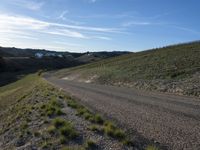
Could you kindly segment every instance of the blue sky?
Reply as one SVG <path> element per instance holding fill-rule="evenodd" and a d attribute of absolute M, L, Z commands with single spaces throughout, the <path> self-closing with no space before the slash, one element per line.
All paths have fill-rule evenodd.
<path fill-rule="evenodd" d="M 138 51 L 177 43 L 181 43 L 200 39 L 200 9 L 199 11 L 200 1 L 196 0 L 113 0 L 1 0 L 0 9 L 0 45 L 8 47 L 33 48 L 47 49 L 51 50 L 79 52 L 88 51 L 111 51 L 115 50 Z"/>

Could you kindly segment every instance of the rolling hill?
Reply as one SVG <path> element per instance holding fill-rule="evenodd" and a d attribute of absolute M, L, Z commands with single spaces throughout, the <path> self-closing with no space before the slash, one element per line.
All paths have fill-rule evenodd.
<path fill-rule="evenodd" d="M 94 82 L 102 84 L 106 84 L 122 86 L 132 87 L 140 89 L 174 93 L 183 95 L 200 96 L 200 41 L 175 45 L 134 53 L 121 56 L 104 60 L 81 66 L 69 69 L 59 70 L 55 75 L 61 78 L 72 80 L 76 80 L 87 82 Z"/>
<path fill-rule="evenodd" d="M 37 72 L 39 70 L 52 70 L 64 68 L 72 67 L 96 61 L 103 59 L 117 56 L 128 53 L 128 52 L 92 52 L 80 53 L 62 52 L 50 51 L 46 50 L 28 49 L 10 48 L 0 47 L 0 85 L 4 85 L 10 82 L 17 80 L 18 76 L 29 73 Z"/>

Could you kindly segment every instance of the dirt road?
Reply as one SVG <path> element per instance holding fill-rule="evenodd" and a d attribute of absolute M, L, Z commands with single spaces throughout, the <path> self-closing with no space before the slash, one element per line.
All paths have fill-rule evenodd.
<path fill-rule="evenodd" d="M 82 83 L 53 78 L 46 78 L 48 81 L 70 93 L 80 99 L 82 103 L 87 105 L 97 111 L 112 119 L 116 120 L 121 126 L 128 130 L 129 135 L 130 134 L 134 141 L 139 142 L 144 142 L 148 140 L 153 140 L 160 143 L 165 146 L 169 149 L 180 150 L 184 149 L 191 150 L 200 150 L 200 100 L 196 98 L 191 98 L 187 97 L 156 93 L 145 92 L 131 89 L 116 87 L 92 84 Z"/>

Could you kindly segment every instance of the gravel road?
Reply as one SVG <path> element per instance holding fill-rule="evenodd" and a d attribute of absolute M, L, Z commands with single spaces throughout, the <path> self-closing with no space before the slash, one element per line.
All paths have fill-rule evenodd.
<path fill-rule="evenodd" d="M 125 88 L 93 84 L 83 83 L 53 78 L 46 78 L 48 81 L 70 93 L 81 100 L 81 102 L 87 105 L 95 110 L 116 121 L 130 133 L 135 141 L 143 139 L 145 141 L 144 139 L 157 142 L 164 146 L 168 149 L 179 150 L 200 150 L 200 99 L 181 96 L 177 96 L 168 94 L 157 93 L 147 92 Z"/>

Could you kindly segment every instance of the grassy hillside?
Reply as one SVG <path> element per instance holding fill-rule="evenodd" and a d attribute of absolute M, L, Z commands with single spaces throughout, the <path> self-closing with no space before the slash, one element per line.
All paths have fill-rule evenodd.
<path fill-rule="evenodd" d="M 18 150 L 27 149 L 40 149 L 45 150 L 49 149 L 68 150 L 77 150 L 106 149 L 110 148 L 117 149 L 130 149 L 135 148 L 145 150 L 147 150 L 151 148 L 156 149 L 156 147 L 148 146 L 149 145 L 155 144 L 151 142 L 137 145 L 138 140 L 133 141 L 125 134 L 125 130 L 118 128 L 115 123 L 107 120 L 102 116 L 82 105 L 76 100 L 67 95 L 60 90 L 57 89 L 44 80 L 37 74 L 31 74 L 11 84 L 1 87 L 0 88 L 0 148 L 1 150 L 20 149 Z"/>
<path fill-rule="evenodd" d="M 117 57 L 78 67 L 72 69 L 68 69 L 62 70 L 56 73 L 57 76 L 62 77 L 66 77 L 72 79 L 90 82 L 97 82 L 103 84 L 121 85 L 125 86 L 134 87 L 142 89 L 155 90 L 165 92 L 171 92 L 180 94 L 189 95 L 200 96 L 200 42 L 195 42 L 191 43 L 177 45 L 156 49 L 125 55 Z"/>

